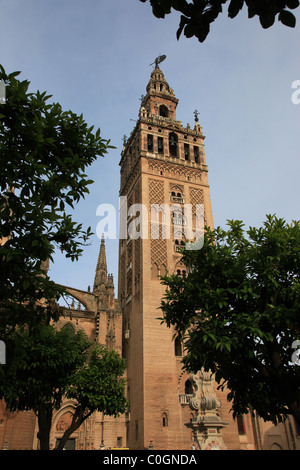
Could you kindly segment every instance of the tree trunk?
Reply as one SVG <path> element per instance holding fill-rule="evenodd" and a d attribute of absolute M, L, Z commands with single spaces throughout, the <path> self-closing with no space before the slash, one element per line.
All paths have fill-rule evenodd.
<path fill-rule="evenodd" d="M 62 437 L 56 450 L 63 450 L 64 447 L 66 443 L 69 438 L 81 425 L 92 413 L 91 411 L 84 415 L 84 413 L 80 405 L 76 409 L 74 414 L 72 420 L 71 424 Z"/>
<path fill-rule="evenodd" d="M 49 446 L 50 434 L 52 419 L 52 414 L 53 412 L 51 404 L 41 404 L 38 411 L 38 423 L 39 429 L 38 434 L 38 438 L 40 442 L 40 449 L 43 450 L 49 450 Z"/>

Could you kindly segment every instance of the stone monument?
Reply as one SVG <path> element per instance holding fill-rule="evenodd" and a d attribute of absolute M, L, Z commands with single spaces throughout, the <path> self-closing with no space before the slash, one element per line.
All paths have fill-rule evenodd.
<path fill-rule="evenodd" d="M 228 423 L 222 420 L 217 412 L 221 407 L 221 402 L 217 398 L 214 389 L 214 378 L 211 371 L 205 371 L 202 369 L 197 374 L 193 374 L 190 378 L 194 391 L 193 396 L 190 400 L 189 405 L 191 410 L 195 412 L 195 416 L 185 425 L 192 430 L 193 438 L 193 442 L 192 449 L 199 450 L 226 450 L 222 435 L 222 430 Z"/>

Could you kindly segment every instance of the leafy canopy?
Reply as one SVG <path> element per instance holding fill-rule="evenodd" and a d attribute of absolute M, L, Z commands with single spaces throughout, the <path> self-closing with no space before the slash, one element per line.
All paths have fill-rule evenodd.
<path fill-rule="evenodd" d="M 11 334 L 7 344 L 7 364 L 2 367 L 3 373 L 0 379 L 0 398 L 5 400 L 7 408 L 11 411 L 18 411 L 33 410 L 37 415 L 42 404 L 49 406 L 52 410 L 60 408 L 62 400 L 68 389 L 71 380 L 75 373 L 86 361 L 90 344 L 84 332 L 80 331 L 73 335 L 66 329 L 58 330 L 53 325 L 40 325 L 30 328 L 20 328 Z"/>
<path fill-rule="evenodd" d="M 110 147 L 109 142 L 100 138 L 100 129 L 93 133 L 93 127 L 89 127 L 82 117 L 70 111 L 63 111 L 60 104 L 49 102 L 50 96 L 40 92 L 32 93 L 28 91 L 30 83 L 26 80 L 21 81 L 17 78 L 20 72 L 8 74 L 0 65 L 0 81 L 5 82 L 6 100 L 0 103 L 0 300 L 1 317 L 0 322 L 0 336 L 6 327 L 34 322 L 39 317 L 55 317 L 55 311 L 48 300 L 61 295 L 61 291 L 48 277 L 45 268 L 58 247 L 67 257 L 76 260 L 80 255 L 91 234 L 91 228 L 83 229 L 82 224 L 75 222 L 70 213 L 76 204 L 87 195 L 92 182 L 85 173 L 86 168 L 92 164 L 99 156 L 104 156 Z"/>
<path fill-rule="evenodd" d="M 258 16 L 261 26 L 265 29 L 271 27 L 274 23 L 276 18 L 283 24 L 289 27 L 295 27 L 296 23 L 296 18 L 290 10 L 296 9 L 299 5 L 299 0 L 200 0 L 193 0 L 191 3 L 186 0 L 150 0 L 150 2 L 154 16 L 158 18 L 165 18 L 165 15 L 170 14 L 172 9 L 182 13 L 178 30 L 177 31 L 177 40 L 183 31 L 187 39 L 195 36 L 200 42 L 204 42 L 210 31 L 210 25 L 216 20 L 223 9 L 223 5 L 229 2 L 228 9 L 228 14 L 229 18 L 235 18 L 245 5 L 248 10 L 248 18 Z M 144 3 L 148 0 L 139 0 Z"/>
<path fill-rule="evenodd" d="M 161 306 L 164 321 L 169 326 L 173 325 L 185 344 L 184 368 L 195 372 L 202 367 L 215 373 L 218 382 L 230 390 L 228 397 L 235 413 L 246 413 L 250 405 L 262 418 L 276 422 L 291 413 L 300 424 L 300 372 L 299 361 L 292 361 L 295 350 L 295 342 L 300 340 L 300 223 L 296 221 L 290 224 L 274 216 L 269 216 L 261 228 L 250 227 L 246 232 L 241 221 L 228 221 L 229 230 L 206 228 L 203 249 L 183 252 L 183 260 L 190 272 L 183 278 L 173 275 L 165 276 L 162 281 L 167 287 Z"/>
<path fill-rule="evenodd" d="M 72 329 L 64 328 L 60 330 L 53 325 L 45 325 L 39 324 L 32 328 L 19 328 L 11 334 L 7 343 L 8 351 L 8 361 L 6 365 L 2 365 L 2 374 L 0 374 L 0 399 L 5 399 L 6 407 L 11 411 L 34 411 L 38 418 L 39 428 L 38 436 L 43 450 L 49 450 L 49 439 L 53 412 L 61 407 L 64 399 L 71 399 L 74 404 L 74 411 L 71 424 L 62 437 L 58 449 L 63 449 L 68 438 L 95 410 L 114 417 L 125 412 L 127 405 L 125 394 L 125 362 L 116 351 L 111 351 L 99 345 L 93 347 L 85 333 L 80 330 L 75 333 Z"/>

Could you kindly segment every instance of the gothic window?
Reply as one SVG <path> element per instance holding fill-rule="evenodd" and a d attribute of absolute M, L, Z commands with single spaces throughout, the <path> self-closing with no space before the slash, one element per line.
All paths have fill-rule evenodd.
<path fill-rule="evenodd" d="M 178 149 L 178 136 L 174 133 L 170 133 L 169 136 L 169 152 L 171 156 L 173 156 L 177 157 Z"/>
<path fill-rule="evenodd" d="M 194 146 L 194 159 L 196 163 L 199 163 L 199 148 L 196 146 Z"/>
<path fill-rule="evenodd" d="M 161 105 L 159 108 L 159 115 L 163 117 L 168 117 L 168 109 L 165 105 Z"/>

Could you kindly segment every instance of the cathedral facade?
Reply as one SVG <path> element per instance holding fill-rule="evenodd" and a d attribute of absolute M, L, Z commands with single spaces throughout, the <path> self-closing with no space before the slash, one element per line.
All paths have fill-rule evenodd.
<path fill-rule="evenodd" d="M 122 205 L 123 222 L 119 245 L 118 294 L 115 293 L 113 275 L 108 273 L 104 237 L 101 241 L 93 288 L 85 291 L 67 286 L 66 290 L 73 300 L 58 323 L 58 328 L 71 327 L 75 330 L 83 329 L 91 341 L 116 350 L 126 359 L 127 367 L 126 377 L 129 408 L 125 414 L 115 419 L 96 412 L 70 438 L 66 448 L 75 450 L 127 448 L 134 450 L 152 449 L 161 450 L 219 449 L 234 450 L 251 450 L 274 449 L 293 450 L 300 449 L 300 433 L 292 419 L 276 427 L 260 420 L 250 413 L 236 420 L 232 416 L 225 392 L 218 391 L 212 377 L 203 371 L 191 376 L 181 368 L 184 346 L 161 320 L 160 304 L 165 290 L 159 278 L 167 272 L 185 276 L 188 269 L 181 261 L 180 248 L 191 241 L 199 242 L 204 223 L 213 228 L 213 221 L 203 134 L 196 111 L 194 125 L 183 126 L 176 116 L 177 98 L 167 82 L 161 69 L 156 63 L 146 87 L 146 95 L 142 97 L 138 120 L 129 138 L 125 139 L 120 161 L 120 198 Z M 39 449 L 35 416 L 30 412 L 15 414 L 7 413 L 3 402 L 0 406 L 0 449 Z M 72 418 L 74 404 L 70 399 L 54 415 L 50 441 L 51 448 L 55 448 Z"/>

